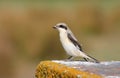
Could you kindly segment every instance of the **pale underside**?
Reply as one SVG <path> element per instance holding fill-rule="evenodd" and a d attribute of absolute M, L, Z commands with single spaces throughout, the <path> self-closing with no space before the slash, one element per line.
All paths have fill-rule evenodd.
<path fill-rule="evenodd" d="M 63 46 L 63 47 L 67 53 L 68 55 L 76 57 L 81 57 L 79 56 L 84 57 L 89 57 L 87 56 L 86 56 L 84 52 L 80 51 L 79 47 L 76 47 L 68 38 L 66 32 L 61 32 L 60 35 L 60 40 Z"/>

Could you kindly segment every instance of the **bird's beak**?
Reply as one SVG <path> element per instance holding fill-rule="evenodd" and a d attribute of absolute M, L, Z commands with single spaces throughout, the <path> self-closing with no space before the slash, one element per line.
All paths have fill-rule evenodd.
<path fill-rule="evenodd" d="M 57 27 L 55 26 L 52 28 L 57 29 Z"/>

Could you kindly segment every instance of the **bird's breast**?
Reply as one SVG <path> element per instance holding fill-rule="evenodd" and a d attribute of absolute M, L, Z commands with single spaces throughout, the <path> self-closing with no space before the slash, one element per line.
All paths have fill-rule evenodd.
<path fill-rule="evenodd" d="M 77 56 L 78 54 L 77 55 L 78 51 L 78 50 L 74 45 L 69 39 L 67 36 L 67 34 L 63 33 L 65 34 L 60 34 L 60 40 L 62 44 L 63 47 L 67 53 L 68 54 L 72 56 Z M 76 54 L 76 52 L 77 52 L 77 53 Z"/>

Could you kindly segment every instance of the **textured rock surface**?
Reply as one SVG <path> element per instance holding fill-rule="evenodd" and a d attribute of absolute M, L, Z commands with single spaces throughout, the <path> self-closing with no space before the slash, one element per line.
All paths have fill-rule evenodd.
<path fill-rule="evenodd" d="M 58 60 L 60 61 L 56 60 L 53 60 L 53 62 L 54 62 L 65 65 L 69 67 L 74 68 L 81 71 L 92 72 L 90 73 L 98 74 L 106 78 L 120 78 L 120 61 L 112 61 L 108 62 L 94 63 L 89 62 L 77 61 L 62 61 Z"/>
<path fill-rule="evenodd" d="M 78 64 L 73 62 L 75 61 L 71 62 L 57 61 L 44 61 L 40 62 L 41 63 L 37 66 L 36 70 L 35 75 L 36 78 L 102 78 L 102 76 L 95 74 L 91 73 L 90 71 L 88 72 L 89 71 L 84 71 L 74 67 L 78 66 L 75 64 Z M 60 63 L 62 64 L 59 64 Z"/>

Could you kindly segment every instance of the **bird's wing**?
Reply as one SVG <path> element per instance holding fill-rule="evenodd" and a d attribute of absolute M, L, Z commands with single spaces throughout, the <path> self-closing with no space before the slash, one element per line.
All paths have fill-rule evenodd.
<path fill-rule="evenodd" d="M 73 37 L 69 32 L 67 35 L 71 42 L 81 51 L 83 51 L 82 48 L 75 37 Z M 74 38 L 75 38 L 75 39 L 74 40 Z"/>
<path fill-rule="evenodd" d="M 70 34 L 72 38 L 76 41 L 78 41 L 75 37 L 73 33 L 71 31 L 69 27 L 68 28 L 67 32 L 68 30 L 68 34 Z"/>

